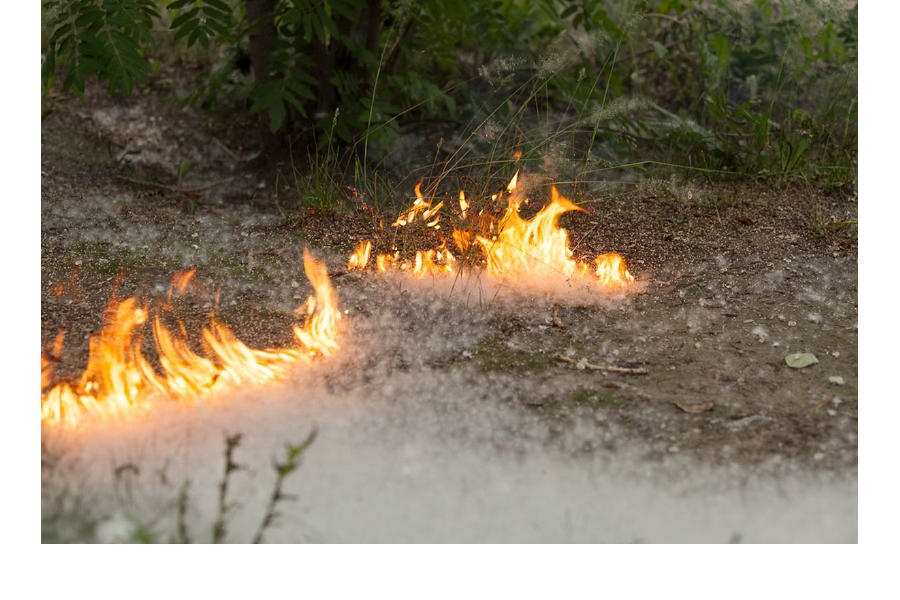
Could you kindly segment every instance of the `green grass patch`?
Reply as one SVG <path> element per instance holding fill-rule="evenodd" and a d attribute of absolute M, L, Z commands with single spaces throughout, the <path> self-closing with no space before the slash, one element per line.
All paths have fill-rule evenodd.
<path fill-rule="evenodd" d="M 498 371 L 518 373 L 535 372 L 546 370 L 550 365 L 550 361 L 546 356 L 538 352 L 530 352 L 511 348 L 505 341 L 494 338 L 490 338 L 481 342 L 475 352 L 474 356 L 479 367 L 486 371 Z"/>
<path fill-rule="evenodd" d="M 579 388 L 568 395 L 568 401 L 578 404 L 583 404 L 603 406 L 617 408 L 622 406 L 627 400 L 615 394 L 614 390 L 605 388 L 601 389 Z"/>
<path fill-rule="evenodd" d="M 111 277 L 123 273 L 129 273 L 134 272 L 153 264 L 154 260 L 129 249 L 121 247 L 115 247 L 106 242 L 77 242 L 68 246 L 67 251 L 69 264 L 79 267 L 91 274 L 106 277 Z"/>

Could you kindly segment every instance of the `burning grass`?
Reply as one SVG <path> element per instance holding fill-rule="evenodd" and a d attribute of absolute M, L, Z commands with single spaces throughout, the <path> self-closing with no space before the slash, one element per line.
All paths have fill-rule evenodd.
<path fill-rule="evenodd" d="M 151 327 L 160 366 L 156 369 L 143 354 L 141 330 L 150 318 L 150 310 L 133 297 L 120 301 L 112 300 L 108 307 L 105 327 L 90 340 L 88 365 L 78 381 L 54 383 L 53 367 L 62 350 L 64 335 L 60 333 L 51 349 L 42 354 L 42 382 L 41 421 L 48 425 L 75 428 L 89 418 L 123 416 L 148 409 L 157 400 L 167 398 L 189 403 L 246 383 L 264 385 L 284 379 L 296 363 L 308 361 L 317 355 L 330 356 L 338 350 L 338 322 L 341 316 L 325 265 L 304 251 L 304 268 L 315 292 L 296 313 L 306 315 L 303 324 L 293 328 L 297 345 L 287 348 L 259 350 L 248 347 L 211 314 L 209 326 L 202 331 L 201 337 L 205 355 L 198 354 L 191 347 L 184 325 L 179 321 L 176 333 L 163 325 L 159 310 L 153 318 Z M 182 292 L 194 273 L 189 271 L 175 275 L 169 294 Z"/>
<path fill-rule="evenodd" d="M 55 382 L 53 368 L 60 355 L 64 339 L 62 333 L 42 356 L 42 423 L 76 428 L 89 417 L 119 417 L 148 409 L 157 399 L 166 398 L 188 403 L 246 384 L 260 386 L 283 380 L 297 363 L 318 355 L 330 356 L 338 351 L 337 330 L 340 311 L 324 265 L 305 252 L 303 265 L 316 293 L 296 312 L 307 315 L 303 324 L 292 327 L 296 346 L 261 350 L 248 347 L 213 315 L 201 334 L 202 354 L 192 347 L 184 324 L 167 313 L 178 325 L 169 329 L 162 320 L 174 294 L 182 294 L 191 281 L 194 271 L 175 274 L 166 300 L 155 314 L 135 297 L 110 301 L 104 328 L 90 340 L 87 367 L 77 382 Z M 518 172 L 503 192 L 492 195 L 489 202 L 467 199 L 464 192 L 459 192 L 458 210 L 448 208 L 449 202 L 426 198 L 421 183 L 415 187 L 415 200 L 391 225 L 395 231 L 420 231 L 431 248 L 415 250 L 414 256 L 393 244 L 392 251 L 374 255 L 372 242 L 365 239 L 348 259 L 348 269 L 366 269 L 371 263 L 378 273 L 409 273 L 415 278 L 443 279 L 457 286 L 460 276 L 467 278 L 461 289 L 485 275 L 490 287 L 524 289 L 540 286 L 551 292 L 575 285 L 597 296 L 633 289 L 637 284 L 619 254 L 602 254 L 589 261 L 576 259 L 570 247 L 568 232 L 558 225 L 561 214 L 583 210 L 552 187 L 550 202 L 530 218 L 523 218 L 519 209 L 529 201 L 518 184 Z M 149 321 L 157 358 L 153 363 L 142 354 L 142 330 Z M 446 236 L 443 227 L 451 218 L 450 234 Z"/>
<path fill-rule="evenodd" d="M 575 258 L 569 244 L 568 232 L 559 226 L 559 218 L 566 212 L 583 210 L 552 187 L 550 202 L 529 219 L 521 217 L 520 208 L 529 201 L 518 185 L 518 171 L 504 191 L 494 195 L 479 208 L 461 190 L 458 202 L 459 210 L 452 211 L 453 225 L 449 244 L 441 223 L 446 202 L 426 198 L 422 192 L 421 183 L 416 186 L 414 203 L 399 215 L 391 226 L 398 229 L 416 227 L 433 246 L 406 257 L 395 242 L 390 251 L 375 256 L 374 267 L 378 272 L 403 271 L 415 277 L 458 275 L 465 269 L 478 269 L 496 281 L 529 284 L 539 280 L 546 280 L 582 283 L 601 291 L 623 291 L 634 285 L 635 281 L 621 256 L 614 253 L 601 254 L 588 263 Z M 370 263 L 373 247 L 370 240 L 361 241 L 347 262 L 350 269 L 365 269 Z M 489 207 L 502 205 L 504 199 L 507 205 L 501 216 L 493 215 Z"/>

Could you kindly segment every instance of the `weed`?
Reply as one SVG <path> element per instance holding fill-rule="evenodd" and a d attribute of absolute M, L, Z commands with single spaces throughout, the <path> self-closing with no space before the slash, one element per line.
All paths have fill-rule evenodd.
<path fill-rule="evenodd" d="M 283 485 L 285 481 L 299 466 L 300 460 L 305 452 L 314 441 L 317 435 L 317 430 L 313 429 L 306 439 L 298 445 L 287 444 L 285 451 L 285 458 L 283 462 L 276 462 L 274 466 L 277 476 L 276 481 L 263 518 L 253 540 L 253 544 L 262 542 L 265 530 L 274 522 L 278 515 L 276 509 L 279 502 L 294 497 L 283 492 Z"/>
<path fill-rule="evenodd" d="M 810 209 L 807 219 L 808 226 L 811 232 L 816 236 L 820 238 L 825 238 L 834 235 L 844 235 L 848 240 L 853 240 L 857 239 L 858 233 L 858 222 L 854 219 L 839 219 L 833 215 L 828 215 L 821 206 L 817 205 Z"/>
<path fill-rule="evenodd" d="M 226 437 L 225 462 L 224 473 L 219 485 L 218 504 L 218 511 L 216 520 L 213 526 L 212 537 L 213 543 L 220 543 L 224 541 L 226 533 L 226 516 L 231 507 L 227 502 L 227 496 L 229 481 L 232 473 L 242 468 L 233 460 L 234 451 L 240 443 L 242 438 L 242 434 L 236 434 Z"/>
<path fill-rule="evenodd" d="M 196 541 L 188 527 L 191 481 L 182 482 L 174 501 L 165 503 L 162 508 L 147 516 L 147 509 L 139 507 L 137 498 L 133 495 L 132 485 L 140 473 L 138 467 L 130 462 L 115 468 L 118 510 L 111 518 L 99 520 L 92 515 L 91 503 L 72 493 L 66 488 L 47 500 L 42 519 L 42 539 L 46 542 L 77 542 L 95 538 L 102 542 L 137 543 L 157 543 L 161 541 L 190 544 Z M 279 514 L 277 509 L 280 503 L 294 497 L 283 491 L 287 478 L 299 468 L 303 456 L 316 439 L 317 430 L 313 429 L 303 441 L 297 444 L 287 444 L 283 459 L 273 463 L 276 479 L 261 521 L 252 539 L 253 544 L 262 542 L 266 531 L 274 524 Z M 227 542 L 229 518 L 236 506 L 228 497 L 234 475 L 245 468 L 235 461 L 235 453 L 243 439 L 241 433 L 225 437 L 225 466 L 218 487 L 216 518 L 212 526 L 211 543 Z M 174 531 L 167 532 L 169 525 L 163 526 L 163 518 L 174 510 Z M 164 485 L 169 485 L 163 472 L 159 481 Z"/>

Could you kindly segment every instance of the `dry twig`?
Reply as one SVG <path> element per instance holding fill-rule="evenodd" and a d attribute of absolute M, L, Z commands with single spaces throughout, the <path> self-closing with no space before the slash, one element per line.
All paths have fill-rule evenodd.
<path fill-rule="evenodd" d="M 151 187 L 182 194 L 189 195 L 195 195 L 201 192 L 218 186 L 228 184 L 236 178 L 231 177 L 215 181 L 199 186 L 188 188 L 164 184 L 152 181 L 139 179 L 126 176 L 118 175 L 117 178 L 130 183 L 147 187 Z"/>
<path fill-rule="evenodd" d="M 614 373 L 640 375 L 644 375 L 648 374 L 648 370 L 644 368 L 619 367 L 608 365 L 598 365 L 590 363 L 583 359 L 579 359 L 561 354 L 557 354 L 555 358 L 564 362 L 576 365 L 577 367 L 591 370 Z"/>

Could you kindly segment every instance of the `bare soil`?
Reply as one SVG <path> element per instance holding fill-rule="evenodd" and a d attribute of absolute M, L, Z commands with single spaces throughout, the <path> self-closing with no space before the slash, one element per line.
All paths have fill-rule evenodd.
<path fill-rule="evenodd" d="M 175 85 L 160 79 L 129 99 L 91 90 L 84 101 L 51 98 L 42 125 L 41 340 L 48 347 L 61 329 L 67 332 L 58 374 L 74 378 L 85 365 L 89 337 L 99 330 L 104 307 L 113 294 L 150 300 L 164 298 L 174 271 L 197 268 L 196 284 L 178 304 L 177 313 L 190 332 L 198 332 L 212 309 L 251 347 L 289 345 L 295 309 L 311 293 L 299 260 L 305 246 L 326 259 L 352 335 L 378 339 L 384 328 L 406 323 L 404 336 L 384 336 L 384 346 L 375 356 L 352 355 L 358 365 L 335 380 L 336 390 L 349 379 L 364 383 L 367 370 L 460 370 L 477 387 L 480 381 L 503 382 L 504 398 L 552 424 L 558 436 L 589 421 L 597 430 L 572 452 L 614 451 L 620 443 L 637 444 L 647 461 L 680 454 L 710 465 L 738 465 L 775 472 L 790 467 L 855 476 L 857 465 L 857 258 L 855 194 L 796 185 L 762 186 L 749 182 L 703 183 L 653 178 L 628 186 L 597 180 L 574 196 L 588 211 L 563 217 L 578 257 L 614 250 L 622 254 L 644 290 L 615 302 L 578 302 L 550 294 L 521 294 L 496 303 L 371 274 L 346 273 L 345 258 L 359 239 L 379 239 L 378 215 L 347 198 L 337 214 L 318 214 L 298 209 L 289 156 L 262 166 L 253 160 L 261 142 L 252 118 L 215 116 L 166 101 Z M 800 370 L 787 367 L 784 357 L 793 352 L 812 352 L 820 362 Z M 593 371 L 589 364 L 647 369 L 647 375 Z M 385 221 L 411 196 L 411 184 L 385 210 Z M 179 181 L 178 170 L 187 160 L 191 165 Z"/>

